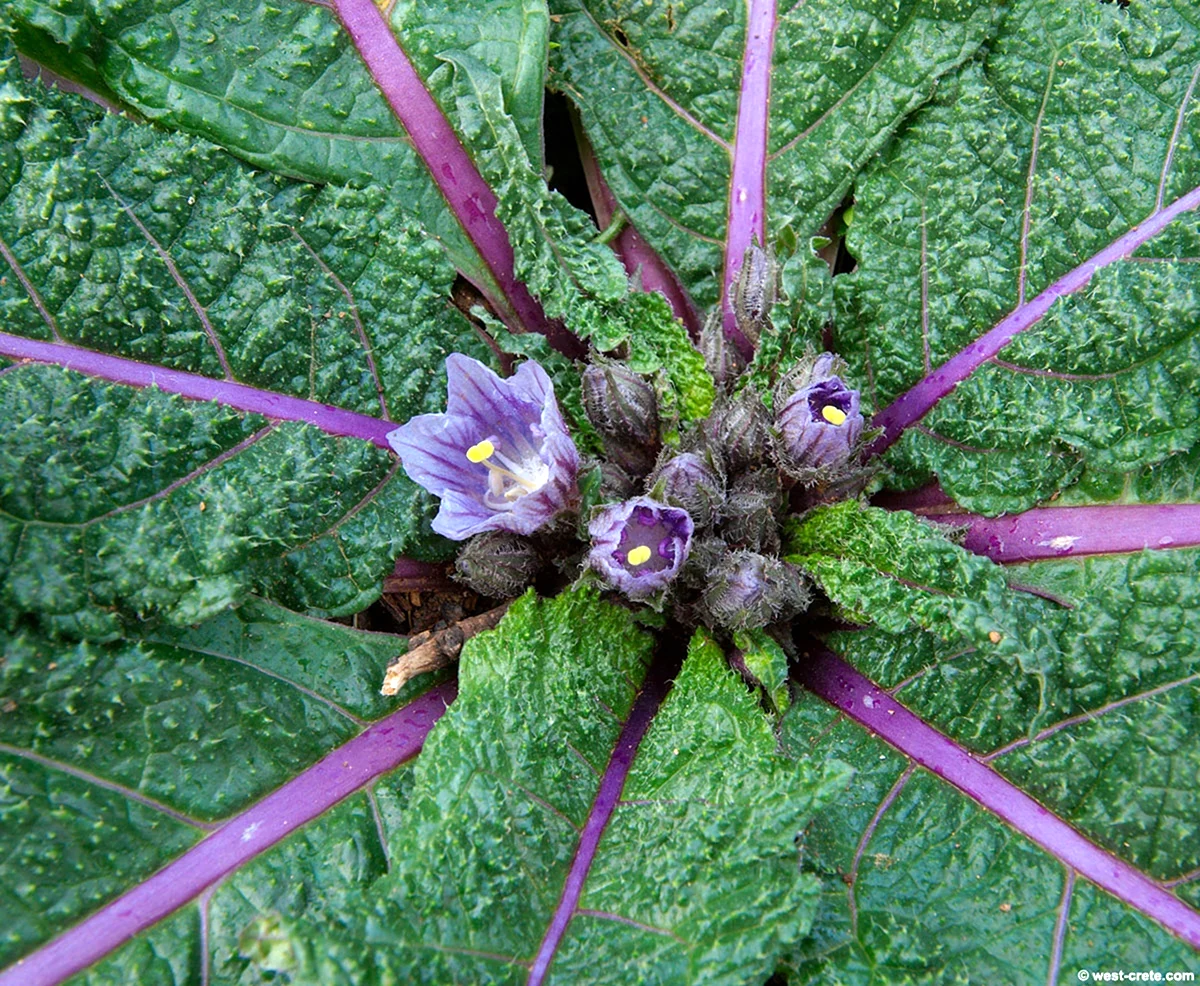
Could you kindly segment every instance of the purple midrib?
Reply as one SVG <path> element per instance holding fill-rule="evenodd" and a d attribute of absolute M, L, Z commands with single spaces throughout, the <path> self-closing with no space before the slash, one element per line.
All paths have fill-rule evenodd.
<path fill-rule="evenodd" d="M 747 360 L 753 356 L 753 346 L 738 327 L 730 296 L 742 266 L 746 250 L 755 242 L 766 246 L 766 169 L 772 60 L 777 17 L 776 0 L 748 0 L 746 37 L 731 166 L 727 228 L 721 299 L 724 331 Z"/>
<path fill-rule="evenodd" d="M 798 663 L 797 679 L 811 691 L 896 748 L 902 754 L 947 782 L 1025 837 L 1111 895 L 1144 914 L 1193 947 L 1200 948 L 1200 915 L 1140 870 L 1096 845 L 999 773 L 896 701 L 892 696 L 827 649 L 811 643 Z"/>
<path fill-rule="evenodd" d="M 581 357 L 585 350 L 577 338 L 559 324 L 549 320 L 538 303 L 515 275 L 513 249 L 507 231 L 496 215 L 498 201 L 395 37 L 386 19 L 372 0 L 332 0 L 333 8 L 373 78 L 452 211 L 504 296 L 497 299 L 487 285 L 477 285 L 513 330 L 532 330 L 544 334 L 555 348 L 571 357 Z"/>
<path fill-rule="evenodd" d="M 684 324 L 693 338 L 698 336 L 700 329 L 700 316 L 691 297 L 672 271 L 627 218 L 625 226 L 611 245 L 631 277 L 640 272 L 643 290 L 661 292 L 671 306 L 676 318 Z M 604 178 L 590 143 L 579 126 L 577 136 L 582 167 L 600 228 L 607 228 L 618 208 L 617 200 Z"/>
<path fill-rule="evenodd" d="M 999 563 L 1014 563 L 1043 559 L 1137 552 L 1148 549 L 1184 548 L 1200 545 L 1200 504 L 1120 504 L 1116 505 L 1035 508 L 1016 515 L 989 518 L 971 514 L 930 512 L 922 514 L 926 520 L 967 528 L 963 547 Z"/>
<path fill-rule="evenodd" d="M 661 659 L 652 667 L 620 733 L 607 766 L 601 778 L 596 796 L 584 825 L 558 902 L 530 970 L 526 986 L 542 986 L 558 948 L 570 922 L 575 913 L 602 835 L 616 807 L 639 746 L 670 688 L 670 676 Z"/>
<path fill-rule="evenodd" d="M 1127 258 L 1181 215 L 1200 207 L 1200 187 L 1197 187 L 1149 217 L 1093 256 L 1055 281 L 1031 300 L 1019 306 L 986 333 L 975 340 L 875 415 L 871 426 L 883 429 L 883 433 L 870 445 L 869 454 L 876 455 L 890 447 L 908 427 L 918 421 L 941 399 L 951 392 L 985 362 L 998 354 L 1015 336 L 1036 324 L 1059 299 L 1079 291 L 1088 284 L 1096 272 L 1113 263 Z"/>
<path fill-rule="evenodd" d="M 419 753 L 427 734 L 456 696 L 456 684 L 447 682 L 436 687 L 371 726 L 247 810 L 239 814 L 155 874 L 0 973 L 0 986 L 55 986 L 104 957 L 132 937 L 196 898 L 207 888 L 378 777 Z"/>
<path fill-rule="evenodd" d="M 270 418 L 303 422 L 314 426 L 330 434 L 366 440 L 384 449 L 390 449 L 385 435 L 396 427 L 394 423 L 321 403 L 261 389 L 229 380 L 213 378 L 98 352 L 69 344 L 38 341 L 0 332 L 0 356 L 59 366 L 94 377 L 136 387 L 156 386 L 162 391 L 201 401 L 215 401 L 238 410 L 261 414 Z"/>

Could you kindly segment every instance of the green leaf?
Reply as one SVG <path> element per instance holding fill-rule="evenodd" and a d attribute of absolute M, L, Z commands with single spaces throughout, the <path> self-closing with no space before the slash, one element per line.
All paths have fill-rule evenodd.
<path fill-rule="evenodd" d="M 299 3 L 274 4 L 258 0 L 235 0 L 215 8 L 205 0 L 166 3 L 149 0 L 118 6 L 96 0 L 16 0 L 9 11 L 20 29 L 17 40 L 29 55 L 88 84 L 96 80 L 147 119 L 212 140 L 244 160 L 277 173 L 316 182 L 355 186 L 384 185 L 394 201 L 402 201 L 440 243 L 453 263 L 480 287 L 494 286 L 489 273 L 408 140 L 328 5 Z M 412 39 L 407 51 L 424 74 L 435 72 L 445 48 L 463 48 L 504 76 L 506 105 L 515 112 L 527 147 L 540 147 L 540 113 L 545 54 L 545 13 L 532 4 L 461 3 L 452 17 L 441 6 L 396 5 L 393 15 Z M 442 99 L 443 109 L 454 118 L 453 99 Z"/>
<path fill-rule="evenodd" d="M 1192 3 L 1133 5 L 1023 0 L 1013 5 L 986 57 L 968 66 L 919 114 L 857 185 L 854 222 L 847 241 L 859 268 L 836 282 L 839 346 L 880 408 L 984 333 L 1005 315 L 1200 182 L 1200 115 L 1194 95 L 1200 40 Z M 889 459 L 905 485 L 934 473 L 958 503 L 986 514 L 1022 510 L 1072 484 L 1085 464 L 1097 484 L 1104 474 L 1132 472 L 1192 446 L 1200 433 L 1197 266 L 1200 232 L 1189 213 L 1129 257 L 1097 270 L 1086 289 L 1057 301 L 1045 316 L 972 374 L 906 434 Z"/>
<path fill-rule="evenodd" d="M 393 5 L 390 10 L 390 25 L 419 72 L 453 120 L 466 109 L 453 98 L 460 95 L 450 77 L 455 74 L 456 59 L 460 56 L 493 76 L 499 85 L 493 104 L 511 118 L 527 158 L 539 172 L 543 165 L 542 124 L 549 18 L 544 4 L 531 0 L 466 0 L 449 5 L 431 0 Z"/>
<path fill-rule="evenodd" d="M 419 691 L 423 683 L 414 681 L 399 698 L 384 700 L 376 693 L 383 669 L 404 641 L 299 616 L 260 600 L 255 600 L 193 630 L 171 630 L 113 644 L 55 644 L 33 633 L 3 634 L 0 664 L 0 860 L 0 964 L 6 964 L 139 881 L 201 838 L 214 824 L 247 806 L 361 730 L 365 717 L 378 718 Z M 357 841 L 338 850 L 333 842 L 310 857 L 309 868 L 382 870 L 382 855 L 371 807 L 361 798 L 323 820 L 299 840 L 317 848 L 337 830 Z M 251 867 L 221 889 L 209 907 L 240 896 L 269 897 L 269 884 Z M 276 895 L 296 897 L 295 879 L 276 881 Z M 320 887 L 326 906 L 338 906 L 331 885 Z M 194 935 L 195 920 L 182 923 Z"/>
<path fill-rule="evenodd" d="M 1200 502 L 1200 445 L 1184 453 L 1177 454 L 1151 466 L 1126 473 L 1102 472 L 1085 468 L 1076 484 L 1064 491 L 1061 497 L 1055 500 L 1055 505 L 1070 506 L 1104 503 L 1134 503 L 1147 504 Z"/>
<path fill-rule="evenodd" d="M 498 215 L 508 229 L 516 256 L 516 272 L 542 302 L 549 317 L 562 319 L 574 333 L 605 352 L 628 346 L 631 367 L 644 374 L 664 370 L 682 418 L 690 422 L 707 416 L 716 391 L 702 358 L 661 294 L 630 293 L 626 274 L 616 255 L 596 240 L 593 222 L 556 192 L 551 192 L 527 153 L 514 121 L 505 111 L 500 77 L 474 58 L 458 53 L 442 55 L 458 72 L 458 114 L 464 140 L 476 152 L 476 162 L 499 198 Z"/>
<path fill-rule="evenodd" d="M 269 5 L 257 0 L 238 0 L 215 9 L 201 0 L 168 5 L 147 0 L 133 5 L 102 4 L 96 0 L 17 0 L 8 12 L 22 29 L 22 42 L 41 42 L 33 57 L 59 46 L 58 61 L 73 65 L 82 59 L 119 96 L 147 118 L 206 137 L 262 167 L 309 180 L 367 184 L 377 175 L 405 171 L 417 177 L 420 165 L 353 48 L 344 37 L 330 8 L 308 4 Z"/>
<path fill-rule="evenodd" d="M 206 969 L 212 983 L 240 982 L 257 970 L 284 976 L 295 971 L 300 962 L 290 940 L 281 932 L 286 922 L 311 914 L 321 918 L 358 904 L 358 893 L 386 872 L 388 863 L 386 845 L 387 819 L 398 810 L 404 798 L 392 792 L 405 789 L 411 771 L 404 766 L 362 794 L 354 795 L 223 881 L 214 891 L 170 917 L 73 980 L 91 986 L 122 986 L 131 982 L 172 986 L 190 981 L 197 969 Z"/>
<path fill-rule="evenodd" d="M 246 0 L 222 10 L 223 34 L 197 6 L 148 3 L 114 13 L 89 0 L 73 0 L 70 28 L 35 0 L 22 0 L 13 11 L 26 31 L 48 33 L 54 42 L 85 50 L 117 93 L 149 118 L 213 139 L 248 161 L 306 179 L 360 185 L 378 181 L 440 240 L 451 260 L 479 285 L 491 280 L 440 196 L 329 11 L 321 7 L 264 8 L 259 0 Z M 665 303 L 629 300 L 626 274 L 616 256 L 598 241 L 592 220 L 546 187 L 542 163 L 541 109 L 548 20 L 544 6 L 526 0 L 512 3 L 467 3 L 448 13 L 436 4 L 396 4 L 389 21 L 430 91 L 451 120 L 478 167 L 500 199 L 499 216 L 506 226 L 516 255 L 516 270 L 551 315 L 605 351 L 627 343 L 651 370 L 667 368 L 687 419 L 703 417 L 711 403 L 711 383 Z M 229 56 L 230 49 L 252 56 L 249 66 Z"/>
<path fill-rule="evenodd" d="M 1052 630 L 1064 656 L 1046 680 L 1044 701 L 1037 686 L 962 634 L 943 641 L 931 633 L 842 632 L 831 641 L 859 670 L 1098 844 L 1195 904 L 1200 849 L 1194 837 L 1200 748 L 1194 726 L 1200 685 L 1196 568 L 1200 553 L 1193 549 L 1041 562 L 1008 568 L 1014 579 L 1056 588 L 1073 609 L 1038 599 L 1029 618 Z M 1078 968 L 1190 969 L 1195 952 L 1137 912 L 1099 890 L 967 799 L 810 695 L 802 695 L 784 724 L 794 754 L 844 759 L 856 768 L 854 790 L 820 813 L 809 831 L 807 861 L 827 882 L 814 933 L 796 954 L 797 979 L 851 984 L 925 982 L 1072 982 Z M 1043 700 L 1053 716 L 1039 722 Z"/>
<path fill-rule="evenodd" d="M 6 245 L 8 276 L 0 279 L 0 307 L 6 333 L 97 350 L 399 421 L 444 406 L 444 377 L 436 368 L 448 352 L 487 353 L 466 321 L 444 302 L 455 275 L 424 230 L 381 190 L 319 189 L 254 172 L 210 145 L 108 117 L 92 125 L 62 108 L 66 100 L 39 97 L 40 104 L 26 100 L 0 151 L 0 241 Z M 430 502 L 400 472 L 394 459 L 370 444 L 148 390 L 139 391 L 46 366 L 25 363 L 0 375 L 0 406 L 10 424 L 0 439 L 5 484 L 0 489 L 0 605 L 12 612 L 37 613 L 58 630 L 101 637 L 115 632 L 123 615 L 162 615 L 180 624 L 199 622 L 255 590 L 316 613 L 354 613 L 378 595 L 379 579 L 399 552 L 445 552 L 427 530 Z"/>
<path fill-rule="evenodd" d="M 746 6 L 712 2 L 659 5 L 612 4 L 601 0 L 557 0 L 553 4 L 552 83 L 576 102 L 605 176 L 625 212 L 655 249 L 668 259 L 699 303 L 710 306 L 717 300 L 728 203 L 731 154 L 743 56 Z M 788 225 L 800 236 L 812 236 L 843 198 L 856 172 L 887 142 L 905 116 L 928 98 L 939 77 L 970 56 L 986 36 L 995 5 L 966 1 L 916 0 L 846 4 L 833 0 L 781 6 L 775 36 L 767 160 L 769 241 Z"/>
<path fill-rule="evenodd" d="M 554 910 L 596 791 L 646 668 L 654 641 L 625 611 L 579 590 L 542 603 L 529 597 L 516 603 L 497 631 L 472 639 L 463 654 L 460 697 L 431 736 L 417 769 L 408 809 L 391 841 L 395 868 L 367 894 L 369 916 L 345 913 L 331 929 L 304 922 L 288 932 L 311 964 L 295 979 L 302 982 L 523 982 Z M 840 764 L 820 768 L 778 756 L 774 734 L 744 686 L 731 674 L 717 645 L 698 635 L 668 697 L 645 735 L 587 877 L 577 911 L 549 969 L 554 982 L 703 981 L 742 984 L 769 976 L 779 952 L 806 930 L 817 885 L 797 871 L 794 838 L 813 809 L 846 781 Z M 386 939 L 384 950 L 363 947 Z"/>
<path fill-rule="evenodd" d="M 684 422 L 698 421 L 707 417 L 712 408 L 716 393 L 715 384 L 705 366 L 703 357 L 692 343 L 683 324 L 674 317 L 666 300 L 658 293 L 632 293 L 625 299 L 623 309 L 630 319 L 628 365 L 637 372 L 649 374 L 662 371 L 667 379 L 672 404 Z"/>
<path fill-rule="evenodd" d="M 1062 616 L 1044 612 L 1044 601 L 1011 588 L 1003 568 L 952 543 L 938 529 L 908 513 L 886 511 L 849 501 L 829 507 L 819 507 L 791 526 L 788 561 L 806 570 L 852 622 L 873 624 L 895 635 L 914 627 L 933 631 L 940 636 L 961 640 L 999 658 L 1004 658 L 1041 682 L 1063 660 L 1053 631 L 1062 625 Z"/>
<path fill-rule="evenodd" d="M 791 704 L 789 663 L 787 655 L 781 646 L 762 630 L 735 632 L 734 643 L 740 652 L 742 662 L 759 685 L 772 710 L 782 715 Z"/>

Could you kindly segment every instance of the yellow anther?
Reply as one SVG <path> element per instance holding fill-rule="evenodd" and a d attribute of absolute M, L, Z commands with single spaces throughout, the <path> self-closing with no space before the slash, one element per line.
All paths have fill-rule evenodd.
<path fill-rule="evenodd" d="M 821 410 L 822 417 L 828 422 L 836 426 L 842 425 L 846 420 L 847 416 L 845 412 L 833 405 L 826 405 Z"/>
<path fill-rule="evenodd" d="M 470 447 L 466 452 L 466 456 L 469 461 L 473 463 L 479 463 L 483 462 L 492 456 L 495 452 L 495 448 L 493 444 L 490 440 L 485 439 Z"/>
<path fill-rule="evenodd" d="M 632 548 L 629 552 L 627 558 L 629 565 L 634 566 L 641 565 L 650 559 L 651 555 L 651 550 L 648 546 L 643 545 Z"/>

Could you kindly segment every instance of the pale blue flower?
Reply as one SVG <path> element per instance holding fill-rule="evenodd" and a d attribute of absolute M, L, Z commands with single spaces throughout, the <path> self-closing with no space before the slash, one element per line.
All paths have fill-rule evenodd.
<path fill-rule="evenodd" d="M 501 379 L 484 364 L 458 353 L 447 357 L 448 405 L 445 413 L 416 416 L 387 435 L 409 477 L 442 500 L 432 528 L 451 540 L 463 540 L 486 530 L 504 530 L 528 535 L 560 514 L 579 508 L 579 455 L 565 427 L 548 375 L 537 363 L 526 361 L 511 378 Z"/>

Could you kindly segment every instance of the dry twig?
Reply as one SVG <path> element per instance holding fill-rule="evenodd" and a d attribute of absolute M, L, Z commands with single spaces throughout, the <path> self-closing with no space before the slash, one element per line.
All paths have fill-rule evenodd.
<path fill-rule="evenodd" d="M 446 667 L 458 660 L 465 641 L 476 634 L 496 626 L 509 607 L 507 602 L 489 611 L 465 619 L 442 629 L 422 632 L 409 638 L 409 651 L 399 656 L 388 666 L 380 692 L 386 696 L 395 695 L 405 683 L 416 675 Z"/>

